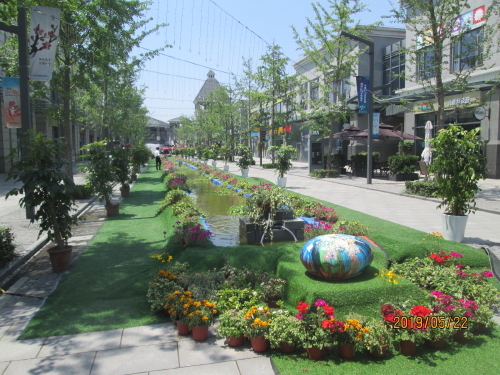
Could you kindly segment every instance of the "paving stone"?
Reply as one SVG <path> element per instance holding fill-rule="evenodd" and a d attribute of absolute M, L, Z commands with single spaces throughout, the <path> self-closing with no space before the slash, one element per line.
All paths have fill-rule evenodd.
<path fill-rule="evenodd" d="M 86 352 L 112 349 L 116 349 L 120 347 L 120 342 L 122 335 L 122 329 L 117 330 L 86 333 L 83 334 L 49 337 L 46 341 L 37 357 L 46 357 L 56 355 L 63 355 Z"/>
<path fill-rule="evenodd" d="M 0 314 L 3 323 L 7 324 L 22 323 L 27 323 L 34 315 L 38 311 L 38 307 L 5 307 L 0 310 Z"/>
<path fill-rule="evenodd" d="M 215 340 L 217 339 L 214 337 L 209 337 L 209 339 L 203 342 L 197 342 L 193 340 L 183 340 L 178 343 L 179 347 L 179 359 L 181 367 L 188 366 L 192 366 L 220 362 L 234 361 L 235 360 L 252 358 L 259 355 L 251 350 L 249 344 L 245 344 L 244 346 L 238 348 L 234 348 L 224 345 L 224 339 Z"/>
<path fill-rule="evenodd" d="M 22 277 L 14 283 L 7 291 L 8 292 L 13 293 L 17 293 L 18 291 L 29 279 L 28 277 Z"/>
<path fill-rule="evenodd" d="M 138 346 L 155 344 L 163 342 L 168 342 L 177 341 L 178 335 L 177 328 L 171 323 L 164 323 L 166 324 L 161 324 L 137 327 L 129 328 L 124 328 L 120 347 Z"/>
<path fill-rule="evenodd" d="M 271 360 L 267 357 L 260 356 L 262 357 L 243 360 L 238 360 L 237 363 L 241 375 L 252 375 L 256 374 L 263 375 L 275 375 L 274 371 L 271 364 Z"/>
<path fill-rule="evenodd" d="M 11 361 L 27 359 L 35 358 L 39 352 L 45 340 L 45 338 L 41 339 L 29 340 L 18 341 L 4 340 L 0 340 L 0 362 L 5 361 Z"/>
<path fill-rule="evenodd" d="M 11 362 L 7 369 L 2 375 L 26 375 L 39 374 L 50 375 L 89 374 L 91 370 L 96 353 L 93 352 L 62 356 L 57 356 L 25 360 Z"/>
<path fill-rule="evenodd" d="M 9 366 L 11 362 L 0 362 L 0 374 L 4 374 L 5 369 Z"/>
<path fill-rule="evenodd" d="M 161 370 L 179 367 L 177 347 L 177 343 L 172 342 L 153 345 L 123 348 L 119 349 L 102 351 L 97 352 L 93 367 L 90 375 L 123 375 L 127 374 Z"/>
<path fill-rule="evenodd" d="M 158 371 L 149 372 L 149 375 L 190 375 L 194 374 L 213 375 L 241 375 L 237 365 L 235 361 L 231 361 L 229 362 L 223 362 L 204 365 L 184 367 L 174 369 Z M 255 371 L 254 375 L 261 374 Z"/>

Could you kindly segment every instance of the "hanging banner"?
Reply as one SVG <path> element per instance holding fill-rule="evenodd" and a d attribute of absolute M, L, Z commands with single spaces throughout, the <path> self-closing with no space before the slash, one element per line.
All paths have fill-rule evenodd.
<path fill-rule="evenodd" d="M 22 128 L 21 119 L 20 92 L 20 87 L 19 78 L 11 77 L 2 77 L 3 94 L 4 102 L 4 110 L 6 125 L 7 128 Z"/>
<path fill-rule="evenodd" d="M 52 77 L 52 73 L 54 64 L 59 32 L 60 9 L 36 6 L 31 7 L 31 28 L 29 44 L 30 48 L 29 54 L 30 58 L 30 79 L 40 81 L 50 81 Z"/>
<path fill-rule="evenodd" d="M 380 117 L 380 113 L 373 113 L 373 127 L 372 136 L 375 137 L 379 137 L 379 131 Z"/>
<path fill-rule="evenodd" d="M 359 105 L 358 113 L 363 114 L 367 114 L 369 109 L 368 106 L 369 84 L 369 77 L 361 76 L 356 76 L 357 89 L 358 97 L 358 107 Z"/>

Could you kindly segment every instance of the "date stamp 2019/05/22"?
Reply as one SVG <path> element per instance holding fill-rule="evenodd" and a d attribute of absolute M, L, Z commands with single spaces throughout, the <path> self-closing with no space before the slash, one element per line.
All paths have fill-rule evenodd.
<path fill-rule="evenodd" d="M 393 328 L 398 329 L 447 329 L 451 328 L 456 329 L 467 329 L 468 325 L 468 316 L 423 316 L 425 317 L 417 316 L 394 316 Z"/>

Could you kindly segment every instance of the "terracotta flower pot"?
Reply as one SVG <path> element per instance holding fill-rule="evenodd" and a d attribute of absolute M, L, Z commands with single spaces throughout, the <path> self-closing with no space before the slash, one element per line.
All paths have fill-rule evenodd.
<path fill-rule="evenodd" d="M 323 350 L 316 346 L 311 346 L 313 347 L 306 348 L 306 351 L 309 359 L 317 360 L 322 358 L 323 356 Z"/>
<path fill-rule="evenodd" d="M 114 204 L 106 205 L 105 206 L 106 212 L 108 217 L 113 216 L 117 216 L 119 213 L 119 203 Z"/>
<path fill-rule="evenodd" d="M 180 335 L 189 335 L 191 332 L 188 325 L 179 321 L 177 321 L 177 327 L 179 336 Z"/>
<path fill-rule="evenodd" d="M 226 337 L 226 342 L 228 346 L 233 347 L 238 347 L 244 344 L 245 337 L 242 335 L 238 337 Z"/>
<path fill-rule="evenodd" d="M 130 187 L 122 187 L 120 188 L 121 196 L 122 197 L 128 197 L 130 193 Z"/>
<path fill-rule="evenodd" d="M 425 340 L 425 345 L 431 348 L 436 349 L 440 349 L 444 346 L 446 342 L 444 338 L 439 338 L 441 339 L 433 340 L 434 341 L 429 340 Z"/>
<path fill-rule="evenodd" d="M 48 249 L 48 252 L 50 259 L 53 272 L 61 272 L 67 269 L 71 265 L 72 246 L 67 246 L 62 249 L 55 247 Z"/>
<path fill-rule="evenodd" d="M 286 353 L 290 353 L 294 352 L 296 348 L 294 344 L 290 344 L 287 342 L 281 342 L 280 344 L 280 348 L 281 352 Z"/>
<path fill-rule="evenodd" d="M 262 335 L 257 337 L 250 337 L 250 340 L 252 348 L 255 352 L 263 352 L 268 350 L 269 348 L 269 340 L 265 339 Z"/>
<path fill-rule="evenodd" d="M 197 341 L 203 341 L 207 340 L 208 336 L 208 326 L 193 326 L 192 329 L 192 335 L 194 340 Z"/>
<path fill-rule="evenodd" d="M 387 346 L 383 346 L 380 351 L 377 349 L 373 349 L 369 351 L 369 354 L 372 358 L 377 359 L 383 358 L 386 357 L 387 353 Z"/>
<path fill-rule="evenodd" d="M 280 305 L 277 304 L 277 301 L 271 301 L 265 300 L 265 301 L 267 304 L 269 308 L 280 308 Z"/>
<path fill-rule="evenodd" d="M 481 334 L 486 332 L 487 328 L 485 324 L 483 323 L 475 323 L 473 327 L 473 333 L 477 334 Z"/>
<path fill-rule="evenodd" d="M 454 342 L 461 343 L 465 343 L 469 340 L 468 339 L 464 334 L 465 334 L 465 330 L 461 329 L 458 329 L 453 335 L 452 337 Z"/>
<path fill-rule="evenodd" d="M 399 343 L 399 350 L 402 355 L 409 356 L 415 356 L 417 347 L 415 342 L 410 340 L 400 340 Z"/>
<path fill-rule="evenodd" d="M 338 343 L 338 347 L 339 355 L 342 358 L 346 359 L 350 359 L 354 358 L 355 354 L 355 348 L 354 344 L 350 343 Z"/>

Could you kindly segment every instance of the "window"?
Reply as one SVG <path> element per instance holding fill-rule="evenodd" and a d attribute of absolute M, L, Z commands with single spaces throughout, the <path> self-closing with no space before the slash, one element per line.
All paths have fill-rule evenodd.
<path fill-rule="evenodd" d="M 418 78 L 422 80 L 433 78 L 435 76 L 434 65 L 434 52 L 432 49 L 432 45 L 428 47 L 423 48 L 419 51 L 418 60 Z"/>
<path fill-rule="evenodd" d="M 310 82 L 310 97 L 311 101 L 317 101 L 319 98 L 319 78 L 316 78 Z"/>
<path fill-rule="evenodd" d="M 308 106 L 307 104 L 308 94 L 307 87 L 307 83 L 306 83 L 302 85 L 301 84 L 300 93 L 300 105 L 303 110 L 307 110 Z"/>
<path fill-rule="evenodd" d="M 383 89 L 384 95 L 394 95 L 397 89 L 401 89 L 405 87 L 405 80 L 404 76 L 405 68 L 405 54 L 397 52 L 384 56 L 384 85 L 389 85 Z"/>
<path fill-rule="evenodd" d="M 329 93 L 329 100 L 331 103 L 335 103 L 339 101 L 344 101 L 349 98 L 351 86 L 350 87 L 349 81 L 345 80 L 347 81 L 341 81 L 333 82 L 330 86 L 331 90 Z"/>
<path fill-rule="evenodd" d="M 461 71 L 476 67 L 476 66 L 481 64 L 481 43 L 483 39 L 484 28 L 479 28 L 465 33 L 454 39 L 452 46 L 452 71 Z"/>

